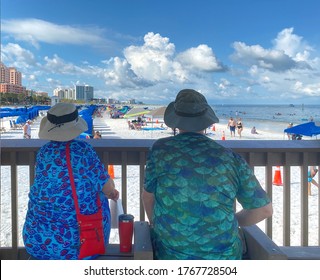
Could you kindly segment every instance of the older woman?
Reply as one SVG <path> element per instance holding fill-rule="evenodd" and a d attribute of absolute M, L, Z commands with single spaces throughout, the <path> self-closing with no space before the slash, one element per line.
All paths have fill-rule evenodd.
<path fill-rule="evenodd" d="M 80 134 L 88 129 L 86 123 L 78 114 L 77 108 L 73 104 L 59 103 L 47 111 L 47 116 L 42 119 L 39 132 L 39 138 L 51 140 L 38 150 L 36 161 L 36 171 L 34 183 L 30 188 L 28 209 L 23 230 L 23 238 L 26 250 L 34 259 L 79 259 L 80 235 L 70 177 L 67 166 L 66 151 L 68 147 L 78 203 L 81 214 L 89 215 L 98 212 L 97 196 L 100 198 L 102 211 L 104 243 L 108 243 L 111 225 L 108 198 L 117 200 L 119 196 L 113 181 L 91 145 L 85 141 L 75 140 Z"/>

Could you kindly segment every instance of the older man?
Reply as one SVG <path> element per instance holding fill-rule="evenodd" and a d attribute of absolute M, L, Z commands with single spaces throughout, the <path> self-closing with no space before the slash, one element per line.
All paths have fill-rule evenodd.
<path fill-rule="evenodd" d="M 242 244 L 238 232 L 238 226 L 246 226 L 255 224 L 272 215 L 272 206 L 270 200 L 244 159 L 230 149 L 226 149 L 204 134 L 205 129 L 219 120 L 203 95 L 193 90 L 187 89 L 179 92 L 175 101 L 170 103 L 165 112 L 164 121 L 168 127 L 180 130 L 178 135 L 157 140 L 152 147 L 147 159 L 144 191 L 142 195 L 144 206 L 149 220 L 152 226 L 152 239 L 156 259 L 242 259 Z M 234 204 L 237 199 L 242 206 L 242 210 L 236 213 L 234 211 Z"/>

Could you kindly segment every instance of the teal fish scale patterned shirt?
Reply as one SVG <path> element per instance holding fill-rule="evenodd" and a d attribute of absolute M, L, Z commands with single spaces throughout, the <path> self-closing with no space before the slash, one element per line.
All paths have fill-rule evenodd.
<path fill-rule="evenodd" d="M 242 157 L 231 150 L 223 147 L 211 139 L 201 134 L 188 132 L 172 137 L 159 139 L 154 144 L 148 156 L 146 168 L 145 190 L 155 195 L 155 203 L 153 215 L 154 226 L 152 236 L 156 259 L 241 259 L 242 251 L 242 245 L 238 233 L 238 223 L 235 217 L 234 204 L 236 198 L 244 209 L 252 209 L 261 207 L 269 204 L 270 200 L 246 162 Z"/>

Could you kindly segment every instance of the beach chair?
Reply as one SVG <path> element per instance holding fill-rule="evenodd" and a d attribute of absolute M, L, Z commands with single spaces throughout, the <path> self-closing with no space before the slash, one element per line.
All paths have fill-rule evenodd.
<path fill-rule="evenodd" d="M 132 121 L 128 121 L 128 125 L 129 129 L 135 129 L 134 125 L 130 122 Z"/>
<path fill-rule="evenodd" d="M 15 129 L 23 129 L 23 124 L 19 123 L 21 124 L 17 124 L 15 120 L 13 120 L 12 123 L 13 123 L 13 127 L 15 127 Z"/>
<path fill-rule="evenodd" d="M 136 122 L 132 125 L 134 125 L 134 129 L 139 130 L 141 130 L 141 124 L 140 123 L 136 123 Z"/>
<path fill-rule="evenodd" d="M 16 130 L 17 127 L 16 126 L 14 122 L 15 121 L 9 120 L 10 125 L 10 129 L 15 130 Z"/>

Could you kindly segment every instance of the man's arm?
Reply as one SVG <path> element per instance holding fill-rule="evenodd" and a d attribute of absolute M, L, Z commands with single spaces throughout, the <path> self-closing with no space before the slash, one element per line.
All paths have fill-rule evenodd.
<path fill-rule="evenodd" d="M 256 224 L 265 219 L 272 216 L 273 211 L 272 204 L 273 203 L 270 203 L 262 207 L 254 209 L 243 209 L 240 211 L 236 213 L 236 217 L 240 226 L 248 226 Z"/>
<path fill-rule="evenodd" d="M 154 196 L 153 194 L 148 192 L 144 190 L 143 189 L 142 195 L 142 199 L 145 210 L 150 224 L 152 224 L 153 211 L 154 205 Z"/>

